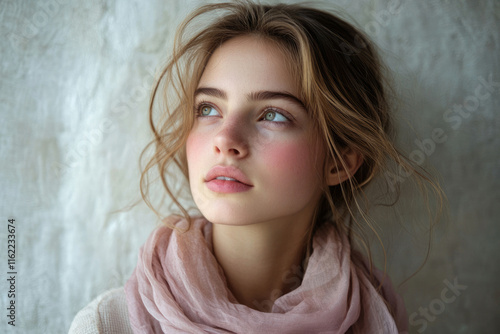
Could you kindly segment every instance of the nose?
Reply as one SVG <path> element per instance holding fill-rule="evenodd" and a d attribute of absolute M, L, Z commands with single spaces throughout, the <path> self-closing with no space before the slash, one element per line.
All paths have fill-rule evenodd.
<path fill-rule="evenodd" d="M 217 154 L 227 155 L 231 157 L 240 159 L 248 155 L 248 140 L 246 135 L 245 126 L 244 122 L 240 121 L 232 120 L 226 120 L 222 125 L 219 131 L 214 138 L 214 149 Z"/>

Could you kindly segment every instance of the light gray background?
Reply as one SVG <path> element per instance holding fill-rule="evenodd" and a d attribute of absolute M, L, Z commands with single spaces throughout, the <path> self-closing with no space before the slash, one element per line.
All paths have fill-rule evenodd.
<path fill-rule="evenodd" d="M 66 333 L 74 315 L 101 292 L 124 284 L 135 266 L 138 250 L 157 222 L 150 210 L 142 203 L 130 211 L 111 213 L 138 199 L 138 155 L 150 137 L 147 121 L 147 103 L 153 74 L 167 58 L 175 27 L 199 1 L 94 1 L 77 2 L 49 0 L 29 1 L 1 0 L 0 5 L 0 132 L 1 172 L 0 213 L 0 333 Z M 500 125 L 498 111 L 500 99 L 500 3 L 494 0 L 456 1 L 367 0 L 363 1 L 336 1 L 380 46 L 385 61 L 392 71 L 400 99 L 400 141 L 409 153 L 419 149 L 415 139 L 429 143 L 433 131 L 441 131 L 440 141 L 430 145 L 424 158 L 426 166 L 434 166 L 449 200 L 449 215 L 436 230 L 431 256 L 422 270 L 401 287 L 412 322 L 411 333 L 498 333 L 500 312 L 499 265 Z M 396 284 L 415 271 L 423 260 L 426 239 L 422 238 L 426 217 L 422 210 L 410 209 L 412 193 L 404 193 L 397 215 L 377 211 L 375 215 L 382 227 L 398 226 L 399 215 L 418 226 L 408 233 L 394 234 L 389 248 L 389 271 Z M 14 216 L 17 226 L 17 316 L 15 329 L 6 324 L 7 220 Z M 454 282 L 462 287 L 454 293 L 446 288 Z M 483 80 L 495 82 L 486 88 Z"/>

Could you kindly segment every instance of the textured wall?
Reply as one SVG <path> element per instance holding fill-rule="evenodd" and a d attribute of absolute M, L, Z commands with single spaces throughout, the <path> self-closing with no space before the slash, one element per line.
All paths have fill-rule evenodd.
<path fill-rule="evenodd" d="M 138 249 L 157 222 L 155 217 L 143 203 L 129 211 L 112 213 L 139 198 L 138 185 L 138 155 L 149 139 L 147 120 L 147 100 L 154 72 L 165 60 L 178 21 L 199 1 L 84 1 L 50 0 L 30 1 L 0 0 L 0 139 L 1 165 L 0 220 L 0 333 L 65 333 L 75 313 L 105 289 L 123 285 L 135 266 Z M 341 7 L 380 45 L 386 62 L 392 71 L 400 101 L 400 143 L 417 158 L 436 169 L 449 200 L 449 218 L 436 229 L 431 255 L 423 269 L 402 287 L 414 333 L 499 333 L 500 291 L 496 282 L 499 271 L 500 129 L 498 106 L 500 101 L 500 3 L 494 0 L 474 1 L 345 0 L 333 2 Z M 423 211 L 411 205 L 413 195 L 404 192 L 397 216 L 379 210 L 374 213 L 393 240 L 389 247 L 389 271 L 397 284 L 413 273 L 423 260 L 425 245 L 421 225 L 426 217 Z M 8 282 L 7 251 L 7 220 L 16 218 L 16 328 L 7 325 Z M 392 232 L 399 216 L 409 218 L 409 233 Z"/>

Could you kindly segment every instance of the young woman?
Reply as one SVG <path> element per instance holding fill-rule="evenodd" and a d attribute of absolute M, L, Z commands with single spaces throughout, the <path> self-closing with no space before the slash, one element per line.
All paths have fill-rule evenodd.
<path fill-rule="evenodd" d="M 154 231 L 141 249 L 137 266 L 124 289 L 102 296 L 73 323 L 73 330 L 81 323 L 99 323 L 102 332 L 117 330 L 138 333 L 400 333 L 408 330 L 408 323 L 402 299 L 395 293 L 388 277 L 376 269 L 351 244 L 357 227 L 370 224 L 353 213 L 361 208 L 357 199 L 366 185 L 386 168 L 388 162 L 395 162 L 406 174 L 424 178 L 396 150 L 391 138 L 391 119 L 379 61 L 372 45 L 359 30 L 332 14 L 300 5 L 264 5 L 247 2 L 206 5 L 192 13 L 179 28 L 172 57 L 162 74 L 153 93 L 150 112 L 155 154 L 144 170 L 141 186 L 145 200 L 149 204 L 146 175 L 153 167 L 158 167 L 163 185 L 182 214 L 165 218 L 165 224 Z M 177 167 L 185 177 L 200 215 L 191 217 L 178 200 L 167 176 Z M 156 109 L 159 92 L 167 99 L 162 109 Z"/>

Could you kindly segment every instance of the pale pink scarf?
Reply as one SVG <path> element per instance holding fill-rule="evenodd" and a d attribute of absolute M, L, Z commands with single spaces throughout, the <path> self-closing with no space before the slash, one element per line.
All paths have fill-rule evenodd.
<path fill-rule="evenodd" d="M 140 251 L 137 266 L 125 286 L 130 321 L 135 333 L 322 333 L 326 334 L 349 333 L 380 333 L 386 334 L 407 332 L 408 322 L 402 300 L 393 290 L 390 280 L 385 277 L 382 293 L 392 309 L 394 316 L 389 311 L 384 301 L 369 280 L 366 268 L 360 261 L 351 258 L 351 251 L 347 238 L 340 238 L 331 224 L 323 224 L 313 238 L 313 250 L 300 287 L 276 299 L 271 313 L 261 312 L 238 303 L 227 287 L 223 272 L 212 252 L 212 224 L 202 218 L 195 218 L 190 230 L 184 234 L 175 232 L 166 226 L 159 227 L 152 233 Z M 381 273 L 377 271 L 377 279 L 382 279 Z"/>

